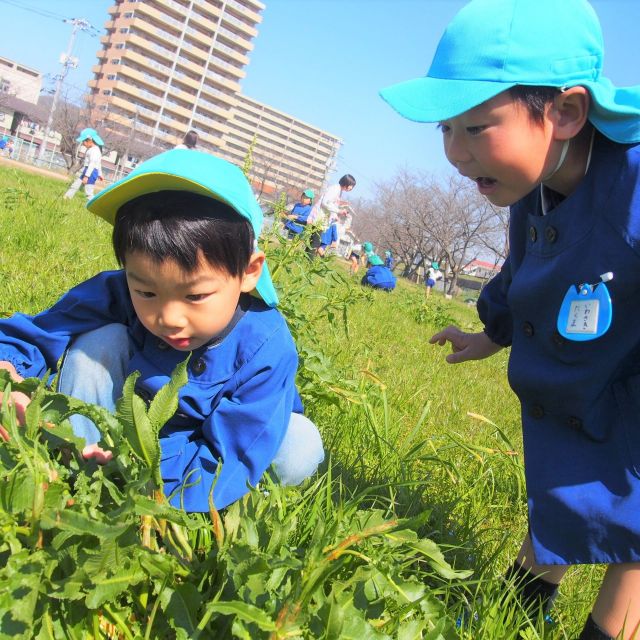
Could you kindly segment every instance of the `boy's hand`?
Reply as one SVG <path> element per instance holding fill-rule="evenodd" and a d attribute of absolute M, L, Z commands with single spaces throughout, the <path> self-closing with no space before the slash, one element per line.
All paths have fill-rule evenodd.
<path fill-rule="evenodd" d="M 112 451 L 104 450 L 97 444 L 93 444 L 85 447 L 82 451 L 82 455 L 85 460 L 94 459 L 99 464 L 103 465 L 110 461 L 113 457 Z"/>
<path fill-rule="evenodd" d="M 446 356 L 446 361 L 451 364 L 460 363 L 469 360 L 474 360 L 486 358 L 498 352 L 503 347 L 491 341 L 489 337 L 483 332 L 475 333 L 467 333 L 454 326 L 448 326 L 448 327 L 431 337 L 429 342 L 432 344 L 438 344 L 443 347 L 447 341 L 451 343 L 453 353 Z"/>
<path fill-rule="evenodd" d="M 19 424 L 24 425 L 25 413 L 26 408 L 31 401 L 31 398 L 22 392 L 15 391 L 10 394 L 10 403 L 15 407 L 17 420 Z M 4 361 L 0 363 L 0 368 L 9 371 L 12 379 L 16 382 L 20 382 L 24 380 L 24 378 L 18 374 L 14 366 L 8 362 Z M 9 441 L 9 435 L 6 429 L 0 424 L 0 438 L 5 441 Z"/>

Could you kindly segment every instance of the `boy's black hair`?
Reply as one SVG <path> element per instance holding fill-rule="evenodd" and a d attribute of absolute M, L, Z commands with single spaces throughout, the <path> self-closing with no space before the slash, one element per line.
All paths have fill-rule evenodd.
<path fill-rule="evenodd" d="M 532 121 L 538 124 L 543 124 L 547 105 L 551 103 L 560 92 L 559 88 L 548 86 L 537 86 L 517 85 L 510 88 L 509 92 L 512 98 L 527 108 L 530 117 Z"/>
<path fill-rule="evenodd" d="M 171 259 L 187 272 L 192 272 L 198 268 L 201 254 L 211 266 L 224 271 L 234 278 L 244 274 L 254 249 L 254 234 L 250 223 L 227 205 L 212 198 L 190 192 L 166 190 L 140 196 L 122 205 L 116 215 L 112 238 L 115 255 L 120 265 L 125 267 L 126 255 L 133 252 L 139 252 L 159 263 Z"/>
<path fill-rule="evenodd" d="M 349 186 L 353 187 L 356 185 L 356 181 L 354 177 L 350 174 L 345 174 L 345 175 L 341 177 L 339 181 L 339 185 L 344 188 L 345 187 L 349 187 Z"/>

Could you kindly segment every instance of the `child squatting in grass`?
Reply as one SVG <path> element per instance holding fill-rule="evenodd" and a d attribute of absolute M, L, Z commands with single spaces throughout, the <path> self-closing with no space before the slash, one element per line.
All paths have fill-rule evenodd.
<path fill-rule="evenodd" d="M 550 604 L 568 565 L 602 563 L 608 566 L 601 588 L 580 637 L 584 640 L 640 636 L 640 188 L 640 87 L 616 89 L 602 74 L 603 42 L 597 15 L 585 0 L 473 0 L 459 12 L 443 34 L 427 76 L 384 89 L 381 96 L 403 116 L 416 121 L 440 123 L 447 159 L 495 205 L 511 207 L 509 239 L 510 254 L 500 273 L 484 288 L 477 305 L 485 330 L 470 334 L 451 326 L 431 337 L 431 343 L 452 345 L 449 363 L 485 358 L 510 345 L 509 382 L 521 402 L 530 529 L 509 575 L 521 584 L 524 604 Z"/>
<path fill-rule="evenodd" d="M 325 455 L 317 427 L 302 415 L 302 405 L 294 383 L 298 359 L 296 349 L 285 321 L 275 307 L 278 300 L 262 251 L 258 250 L 256 239 L 262 226 L 262 212 L 241 170 L 212 155 L 190 150 L 170 150 L 143 163 L 123 179 L 104 190 L 87 204 L 88 209 L 113 224 L 113 246 L 122 270 L 103 272 L 71 289 L 54 306 L 33 317 L 20 314 L 0 321 L 0 367 L 10 371 L 15 381 L 55 371 L 63 355 L 58 391 L 113 410 L 128 373 L 140 371 L 135 392 L 150 400 L 169 379 L 174 368 L 190 354 L 187 385 L 180 389 L 178 410 L 160 432 L 161 470 L 165 490 L 173 505 L 193 512 L 208 512 L 211 486 L 215 507 L 223 508 L 247 493 L 247 483 L 255 485 L 271 463 L 283 484 L 297 484 L 314 472 Z M 77 415 L 70 418 L 75 434 L 86 439 L 83 455 L 107 464 L 112 454 L 99 446 L 100 434 L 91 420 Z M 30 398 L 14 391 L 11 398 L 20 420 Z M 217 478 L 218 461 L 223 465 Z"/>

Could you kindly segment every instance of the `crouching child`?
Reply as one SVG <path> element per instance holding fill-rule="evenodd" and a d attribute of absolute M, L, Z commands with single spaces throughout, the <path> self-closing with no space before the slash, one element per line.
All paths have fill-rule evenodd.
<path fill-rule="evenodd" d="M 298 356 L 284 317 L 275 309 L 278 300 L 263 254 L 256 242 L 263 221 L 261 211 L 241 170 L 223 160 L 197 151 L 175 149 L 151 158 L 87 203 L 88 210 L 113 224 L 113 248 L 121 269 L 101 273 L 69 290 L 55 305 L 33 317 L 20 314 L 0 321 L 0 367 L 10 371 L 15 381 L 56 371 L 60 359 L 59 392 L 114 410 L 127 375 L 139 370 L 136 393 L 149 401 L 169 379 L 174 367 L 189 356 L 188 381 L 179 393 L 179 409 L 160 431 L 161 469 L 165 492 L 173 505 L 194 512 L 208 512 L 211 487 L 216 508 L 223 508 L 243 496 L 272 464 L 282 484 L 296 485 L 314 472 L 325 455 L 317 427 L 302 415 L 302 406 L 295 384 Z M 75 434 L 86 440 L 83 456 L 107 464 L 112 454 L 100 446 L 101 435 L 91 420 L 77 415 L 70 418 Z M 20 417 L 29 398 L 17 393 L 11 398 Z"/>

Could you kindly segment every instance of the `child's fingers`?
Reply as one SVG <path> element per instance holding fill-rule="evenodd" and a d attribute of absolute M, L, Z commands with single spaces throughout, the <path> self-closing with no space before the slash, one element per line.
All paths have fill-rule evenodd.
<path fill-rule="evenodd" d="M 112 460 L 113 456 L 112 451 L 104 450 L 96 444 L 86 446 L 83 450 L 82 455 L 85 460 L 94 459 L 97 463 L 102 465 L 107 463 Z"/>

